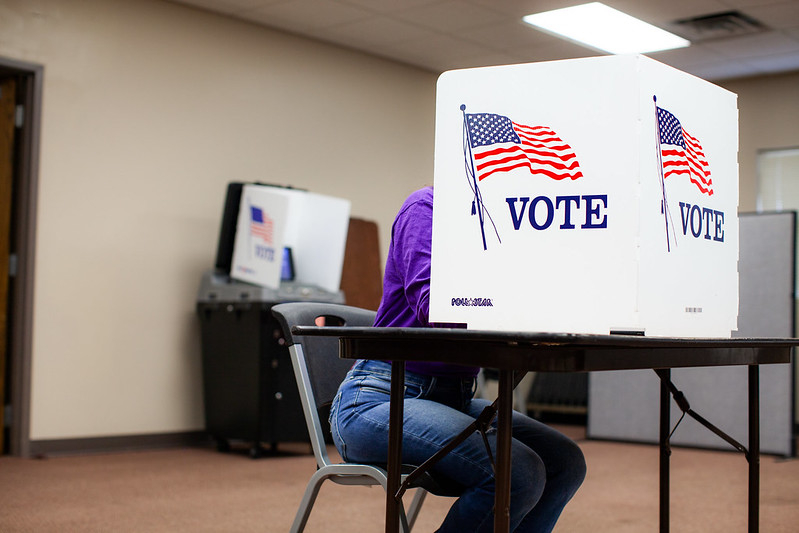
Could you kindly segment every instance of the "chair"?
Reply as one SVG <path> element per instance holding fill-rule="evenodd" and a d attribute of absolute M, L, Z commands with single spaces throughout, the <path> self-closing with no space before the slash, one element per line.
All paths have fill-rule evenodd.
<path fill-rule="evenodd" d="M 307 302 L 277 304 L 271 310 L 282 327 L 293 366 L 308 430 L 317 464 L 317 472 L 310 478 L 290 532 L 295 533 L 303 532 L 322 482 L 328 479 L 341 485 L 381 485 L 385 491 L 387 480 L 385 465 L 379 465 L 331 462 L 326 449 L 325 435 L 330 432 L 325 417 L 320 419 L 320 411 L 331 404 L 340 384 L 354 362 L 338 358 L 338 340 L 334 337 L 296 336 L 290 331 L 294 325 L 316 325 L 318 318 L 323 317 L 327 326 L 372 326 L 376 313 L 372 311 L 338 304 Z M 450 481 L 435 478 L 429 474 L 425 474 L 413 485 L 418 488 L 406 515 L 400 501 L 400 528 L 405 533 L 410 533 L 427 492 L 442 496 L 459 496 L 463 488 Z M 325 431 L 322 424 L 323 419 L 325 423 Z"/>

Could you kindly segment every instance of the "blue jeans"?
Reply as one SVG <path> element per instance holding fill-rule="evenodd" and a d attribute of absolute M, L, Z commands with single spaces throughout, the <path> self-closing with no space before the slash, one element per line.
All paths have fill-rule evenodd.
<path fill-rule="evenodd" d="M 566 436 L 527 416 L 513 412 L 510 530 L 519 533 L 538 533 L 551 531 L 564 507 L 576 492 L 585 477 L 585 462 L 580 448 Z M 471 378 L 442 378 L 406 372 L 402 451 L 404 463 L 421 464 L 472 422 L 490 402 L 473 398 L 475 380 Z M 356 363 L 340 387 L 331 409 L 331 427 L 336 448 L 346 461 L 384 464 L 387 459 L 390 380 L 391 366 L 387 362 L 361 360 Z M 493 528 L 494 478 L 493 471 L 481 435 L 477 431 L 434 466 L 435 472 L 468 487 L 453 505 L 440 528 L 439 533 L 491 532 Z M 489 432 L 488 437 L 492 452 L 496 456 L 496 430 Z"/>

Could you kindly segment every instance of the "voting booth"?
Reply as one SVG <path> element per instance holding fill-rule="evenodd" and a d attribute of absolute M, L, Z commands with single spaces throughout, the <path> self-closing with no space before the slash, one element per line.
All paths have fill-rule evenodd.
<path fill-rule="evenodd" d="M 736 94 L 638 54 L 448 71 L 441 75 L 437 84 L 433 235 L 430 304 L 431 322 L 466 324 L 471 329 L 601 334 L 622 333 L 685 337 L 730 337 L 737 326 L 738 294 L 738 115 Z"/>
<path fill-rule="evenodd" d="M 301 190 L 248 183 L 242 187 L 230 276 L 235 279 L 266 287 L 278 288 L 281 281 L 292 281 L 334 292 L 339 291 L 350 212 L 350 201 Z"/>

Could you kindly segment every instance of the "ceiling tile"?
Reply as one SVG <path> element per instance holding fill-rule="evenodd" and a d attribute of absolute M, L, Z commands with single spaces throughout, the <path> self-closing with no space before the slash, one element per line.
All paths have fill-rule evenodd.
<path fill-rule="evenodd" d="M 272 26 L 287 29 L 293 31 L 311 31 L 325 27 L 369 18 L 372 14 L 360 8 L 326 0 L 291 0 L 291 1 L 265 5 L 246 12 L 247 18 Z"/>
<path fill-rule="evenodd" d="M 597 51 L 574 43 L 566 40 L 554 38 L 544 43 L 519 49 L 519 53 L 524 57 L 526 62 L 545 61 L 564 59 L 568 59 L 606 55 Z"/>
<path fill-rule="evenodd" d="M 665 28 L 674 20 L 711 13 L 730 10 L 721 0 L 670 0 L 669 2 L 632 0 L 603 0 L 605 4 L 641 19 L 654 25 Z M 579 1 L 569 2 L 554 0 L 552 8 L 564 7 L 580 3 Z M 548 10 L 539 5 L 528 13 L 540 12 Z"/>
<path fill-rule="evenodd" d="M 719 0 L 672 0 L 666 1 L 616 0 L 604 1 L 608 5 L 623 12 L 657 26 L 662 27 L 676 20 L 720 12 L 728 11 L 729 7 Z"/>
<path fill-rule="evenodd" d="M 728 59 L 724 61 L 693 65 L 684 71 L 706 80 L 718 80 L 736 78 L 752 75 L 752 67 L 743 61 L 731 60 Z"/>
<path fill-rule="evenodd" d="M 555 0 L 466 0 L 466 3 L 481 6 L 498 13 L 502 13 L 516 19 L 520 19 L 525 15 L 537 13 L 577 4 L 584 3 L 578 0 L 571 1 Z"/>
<path fill-rule="evenodd" d="M 403 0 L 399 1 L 395 0 L 343 0 L 345 3 L 355 5 L 370 11 L 383 14 L 389 14 L 409 8 L 421 6 L 441 2 L 441 0 Z"/>
<path fill-rule="evenodd" d="M 341 24 L 320 29 L 317 33 L 318 38 L 344 43 L 357 47 L 363 47 L 367 52 L 370 47 L 379 47 L 384 48 L 400 42 L 434 38 L 436 34 L 432 30 L 416 26 L 396 19 L 380 16 L 372 16 L 372 17 L 354 22 Z"/>
<path fill-rule="evenodd" d="M 700 44 L 694 44 L 687 48 L 683 48 L 651 53 L 647 54 L 647 56 L 675 67 L 681 69 L 695 65 L 721 62 L 725 61 L 727 57 L 712 49 Z"/>
<path fill-rule="evenodd" d="M 715 51 L 728 58 L 735 58 L 742 59 L 777 54 L 794 53 L 799 54 L 799 42 L 779 32 L 768 32 L 764 33 L 744 36 L 738 38 L 704 42 L 703 44 L 708 48 Z"/>
<path fill-rule="evenodd" d="M 489 25 L 504 20 L 504 16 L 480 6 L 452 0 L 416 7 L 396 12 L 394 16 L 411 23 L 430 28 L 446 33 L 456 34 L 469 29 Z"/>
<path fill-rule="evenodd" d="M 490 49 L 510 51 L 522 47 L 527 47 L 551 41 L 554 37 L 518 20 L 514 23 L 502 23 L 476 28 L 462 34 L 462 38 L 471 42 L 478 43 Z"/>
<path fill-rule="evenodd" d="M 459 62 L 485 53 L 481 47 L 447 35 L 433 34 L 428 38 L 398 43 L 395 48 L 401 56 L 429 67 L 434 65 L 445 64 L 453 65 Z"/>
<path fill-rule="evenodd" d="M 761 57 L 753 58 L 754 61 L 744 59 L 744 63 L 751 65 L 752 68 L 764 73 L 772 74 L 782 72 L 794 70 L 799 70 L 799 55 L 792 53 L 786 54 L 777 54 Z"/>
<path fill-rule="evenodd" d="M 753 7 L 745 10 L 746 13 L 767 26 L 776 29 L 795 28 L 799 27 L 799 2 L 784 2 L 782 3 L 770 4 L 762 6 Z"/>
<path fill-rule="evenodd" d="M 251 10 L 257 7 L 261 7 L 268 4 L 286 1 L 284 0 L 174 0 L 174 2 L 228 14 Z"/>
<path fill-rule="evenodd" d="M 793 3 L 789 0 L 786 2 L 779 2 L 779 0 L 723 0 L 723 3 L 733 8 L 738 9 L 746 9 L 755 6 L 759 6 L 778 3 Z"/>

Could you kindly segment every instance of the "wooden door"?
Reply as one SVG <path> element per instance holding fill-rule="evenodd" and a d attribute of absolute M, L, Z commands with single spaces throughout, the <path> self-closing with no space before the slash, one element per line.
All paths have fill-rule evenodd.
<path fill-rule="evenodd" d="M 7 360 L 8 289 L 9 269 L 12 183 L 14 150 L 15 114 L 15 86 L 14 79 L 0 80 L 0 454 L 3 453 L 4 437 L 4 410 L 6 393 L 5 389 Z"/>

